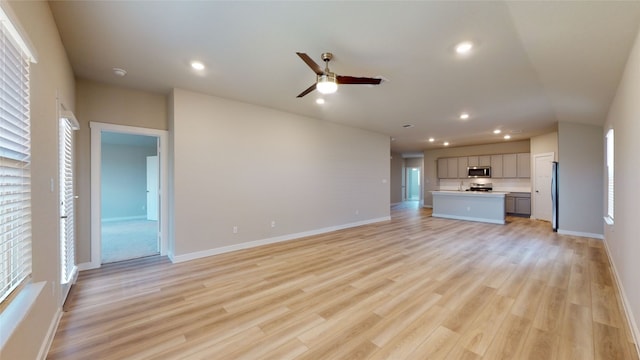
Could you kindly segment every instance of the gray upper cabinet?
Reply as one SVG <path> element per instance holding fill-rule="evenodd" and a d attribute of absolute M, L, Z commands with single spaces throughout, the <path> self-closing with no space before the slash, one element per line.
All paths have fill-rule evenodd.
<path fill-rule="evenodd" d="M 531 163 L 530 153 L 521 153 L 517 154 L 517 177 L 520 178 L 530 178 L 531 172 Z"/>
<path fill-rule="evenodd" d="M 448 176 L 448 162 L 446 158 L 442 158 L 437 160 L 437 166 L 438 178 L 442 179 L 443 178 L 447 178 Z"/>
<path fill-rule="evenodd" d="M 438 160 L 438 178 L 443 179 L 454 179 L 458 177 L 458 158 L 442 158 Z"/>
<path fill-rule="evenodd" d="M 441 158 L 437 160 L 437 170 L 438 178 L 443 179 L 462 179 L 467 178 L 467 167 L 478 166 L 491 166 L 492 178 L 530 178 L 530 153 L 519 153 L 517 154 L 508 154 L 488 155 L 463 157 Z"/>
<path fill-rule="evenodd" d="M 458 158 L 448 158 L 448 174 L 447 178 L 451 178 L 452 179 L 458 178 Z"/>
<path fill-rule="evenodd" d="M 503 165 L 502 172 L 503 170 L 502 177 L 507 178 L 517 178 L 517 154 L 506 154 L 501 157 L 503 157 L 502 165 Z"/>
<path fill-rule="evenodd" d="M 493 178 L 502 178 L 503 176 L 503 155 L 492 155 L 490 156 L 491 176 Z"/>
<path fill-rule="evenodd" d="M 457 172 L 458 178 L 467 178 L 467 172 L 468 162 L 468 158 L 466 157 L 459 157 L 458 160 L 458 170 Z"/>

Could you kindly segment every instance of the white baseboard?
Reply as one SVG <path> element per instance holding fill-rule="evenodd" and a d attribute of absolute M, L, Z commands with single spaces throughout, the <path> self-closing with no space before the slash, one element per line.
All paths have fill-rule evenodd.
<path fill-rule="evenodd" d="M 433 206 L 428 204 L 424 204 L 423 207 L 424 208 L 433 208 Z"/>
<path fill-rule="evenodd" d="M 54 339 L 55 333 L 57 329 L 62 316 L 62 309 L 58 308 L 55 315 L 51 322 L 46 335 L 45 339 L 40 348 L 37 359 L 43 360 L 47 358 L 46 357 L 50 349 Z"/>
<path fill-rule="evenodd" d="M 640 357 L 640 331 L 638 325 L 635 320 L 634 316 L 627 298 L 625 290 L 621 281 L 615 264 L 613 260 L 607 243 L 605 238 L 605 241 L 603 241 L 605 250 L 613 271 L 614 279 L 620 292 L 620 295 L 622 299 L 623 309 L 624 313 L 631 328 L 631 332 L 634 339 L 635 347 L 638 357 Z"/>
<path fill-rule="evenodd" d="M 82 263 L 77 265 L 78 271 L 83 271 L 88 270 L 95 269 L 100 267 L 100 264 L 95 264 L 91 262 L 86 262 L 88 263 Z"/>
<path fill-rule="evenodd" d="M 177 263 L 225 253 L 270 244 L 287 241 L 309 236 L 317 235 L 339 230 L 365 225 L 390 220 L 389 216 L 386 217 L 371 219 L 358 222 L 335 226 L 298 233 L 269 238 L 232 245 L 179 255 L 169 254 L 169 258 L 173 263 Z"/>
<path fill-rule="evenodd" d="M 603 240 L 605 235 L 601 234 L 592 233 L 580 232 L 571 231 L 560 229 L 558 229 L 558 233 L 562 235 L 567 235 L 585 237 L 594 238 Z"/>
<path fill-rule="evenodd" d="M 103 218 L 101 221 L 106 223 L 113 222 L 127 221 L 136 220 L 145 220 L 147 219 L 146 215 L 143 215 L 139 216 L 120 217 L 108 218 Z"/>

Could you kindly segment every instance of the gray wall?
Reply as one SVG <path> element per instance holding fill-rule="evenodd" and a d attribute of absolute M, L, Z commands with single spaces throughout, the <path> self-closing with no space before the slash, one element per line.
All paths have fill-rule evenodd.
<path fill-rule="evenodd" d="M 557 131 L 550 133 L 530 138 L 531 155 L 546 153 L 554 153 L 554 159 L 557 160 L 558 156 L 558 135 Z"/>
<path fill-rule="evenodd" d="M 54 189 L 58 189 L 58 117 L 57 98 L 67 109 L 75 110 L 74 80 L 72 71 L 47 2 L 18 1 L 10 3 L 20 23 L 38 53 L 38 63 L 31 64 L 30 87 L 31 135 L 32 223 L 32 279 L 34 283 L 44 283 L 45 287 L 38 295 L 33 306 L 20 324 L 2 324 L 0 331 L 6 331 L 5 326 L 16 326 L 12 336 L 0 351 L 0 359 L 36 359 L 41 346 L 46 343 L 48 329 L 54 325 L 61 307 L 62 289 L 59 283 L 60 263 L 59 248 L 59 213 L 58 190 L 50 191 L 50 181 L 54 182 Z"/>
<path fill-rule="evenodd" d="M 634 325 L 636 340 L 640 340 L 640 332 L 637 328 L 640 324 L 640 282 L 637 277 L 640 272 L 640 262 L 638 258 L 640 251 L 640 241 L 638 240 L 640 232 L 640 223 L 638 215 L 640 211 L 640 192 L 638 186 L 640 175 L 639 157 L 640 151 L 640 100 L 640 34 L 639 32 L 627 63 L 625 71 L 612 105 L 603 131 L 600 135 L 602 139 L 610 128 L 614 128 L 614 172 L 615 184 L 614 193 L 614 225 L 605 225 L 605 242 L 612 260 L 614 270 L 617 276 L 627 311 Z M 602 193 L 606 193 L 606 182 L 603 181 Z M 605 213 L 606 201 L 603 201 L 602 213 Z M 605 177 L 604 169 L 601 178 Z"/>
<path fill-rule="evenodd" d="M 77 191 L 80 196 L 78 203 L 78 223 L 76 257 L 79 264 L 91 262 L 91 230 L 90 191 L 91 181 L 90 174 L 91 170 L 90 153 L 90 131 L 89 122 L 97 122 L 164 130 L 167 130 L 167 96 L 101 84 L 86 80 L 76 79 L 76 115 L 81 124 L 81 128 L 77 137 Z"/>
<path fill-rule="evenodd" d="M 101 207 L 102 220 L 111 220 L 127 218 L 146 218 L 146 174 L 146 164 L 147 156 L 152 156 L 157 154 L 156 146 L 140 146 L 102 143 L 102 162 L 101 166 L 102 186 L 102 196 Z"/>
<path fill-rule="evenodd" d="M 366 222 L 388 218 L 390 213 L 389 157 L 390 149 L 388 136 L 252 105 L 236 102 L 178 89 L 174 89 L 171 102 L 173 112 L 170 125 L 173 138 L 172 207 L 173 215 L 174 257 L 197 257 L 225 247 L 238 246 L 244 243 Z M 231 232 L 234 226 L 238 227 L 238 233 Z M 272 221 L 276 221 L 276 227 L 270 227 Z"/>
<path fill-rule="evenodd" d="M 603 235 L 603 204 L 602 199 L 603 177 L 603 128 L 599 126 L 564 122 L 560 122 L 558 126 L 558 144 L 559 148 L 558 157 L 559 167 L 558 176 L 559 194 L 558 198 L 559 204 L 558 231 L 563 232 L 582 233 L 586 235 Z"/>
<path fill-rule="evenodd" d="M 394 204 L 402 202 L 403 196 L 402 192 L 403 190 L 403 173 L 404 169 L 403 164 L 404 160 L 400 153 L 391 153 L 390 168 L 390 203 Z"/>

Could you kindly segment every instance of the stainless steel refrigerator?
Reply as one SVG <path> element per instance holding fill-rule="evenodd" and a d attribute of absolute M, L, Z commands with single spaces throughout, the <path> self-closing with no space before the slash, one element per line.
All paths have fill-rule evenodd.
<path fill-rule="evenodd" d="M 551 181 L 552 215 L 552 227 L 554 232 L 557 232 L 558 228 L 558 162 L 553 160 L 552 164 Z"/>

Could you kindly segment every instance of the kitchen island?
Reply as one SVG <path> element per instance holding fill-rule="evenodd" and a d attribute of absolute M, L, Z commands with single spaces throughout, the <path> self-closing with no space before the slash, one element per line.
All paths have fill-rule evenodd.
<path fill-rule="evenodd" d="M 456 191 L 431 191 L 433 198 L 433 211 L 432 216 L 435 217 L 501 224 L 505 224 L 505 197 L 507 192 Z"/>

